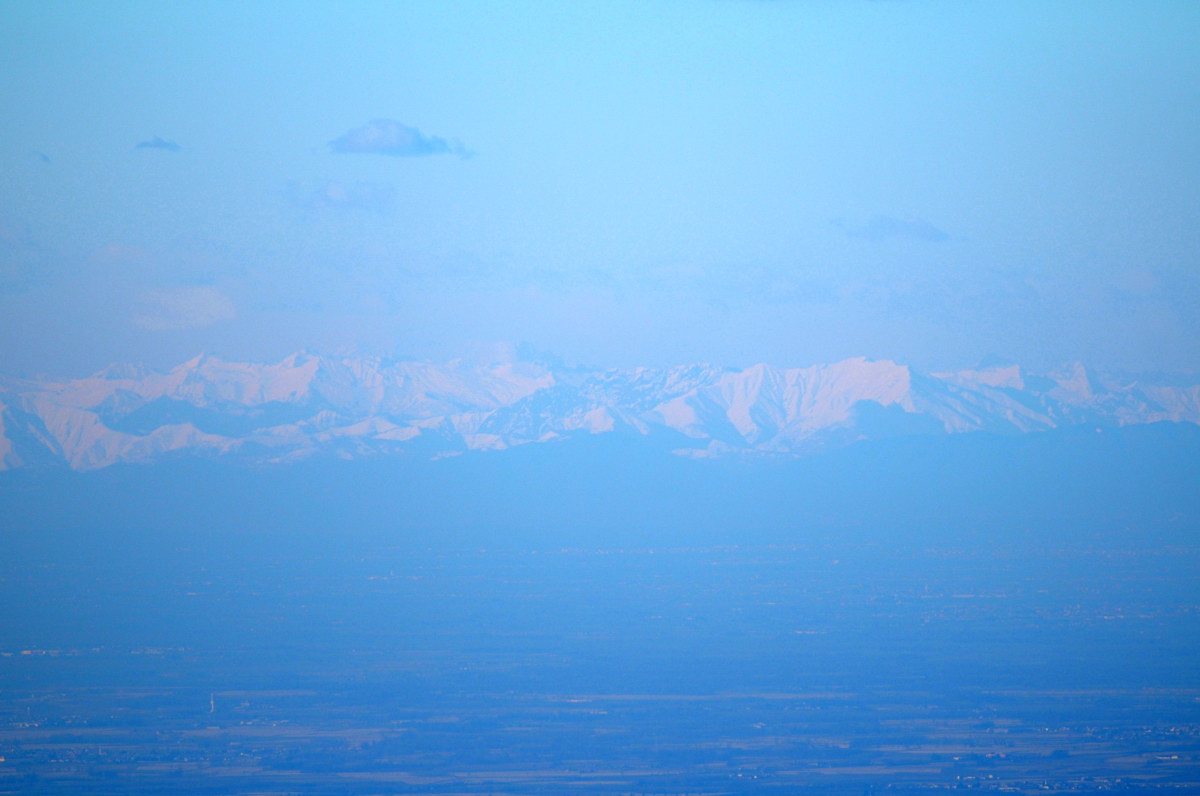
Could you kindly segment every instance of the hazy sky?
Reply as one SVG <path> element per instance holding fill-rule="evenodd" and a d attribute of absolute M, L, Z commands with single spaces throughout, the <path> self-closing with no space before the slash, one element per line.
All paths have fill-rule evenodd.
<path fill-rule="evenodd" d="M 120 359 L 169 366 L 203 351 L 239 358 L 278 358 L 298 348 L 384 352 L 422 358 L 451 358 L 478 341 L 523 341 L 594 366 L 662 365 L 690 361 L 803 365 L 865 354 L 932 369 L 969 366 L 991 353 L 1040 369 L 1074 358 L 1112 369 L 1200 369 L 1200 2 L 1013 2 L 641 0 L 556 3 L 3 3 L 0 18 L 0 371 L 80 374 Z"/>

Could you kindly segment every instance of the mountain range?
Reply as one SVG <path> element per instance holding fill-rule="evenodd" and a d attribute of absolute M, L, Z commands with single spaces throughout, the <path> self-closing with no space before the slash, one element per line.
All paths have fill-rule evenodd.
<path fill-rule="evenodd" d="M 1015 365 L 996 365 L 951 373 L 923 373 L 895 362 L 858 359 L 789 370 L 762 364 L 742 369 L 693 364 L 665 369 L 595 370 L 512 356 L 435 363 L 354 356 L 326 356 L 303 352 L 274 363 L 234 362 L 203 355 L 164 372 L 133 365 L 113 365 L 89 377 L 71 380 L 0 378 L 0 469 L 64 465 L 76 470 L 93 470 L 119 463 L 149 463 L 194 455 L 260 463 L 405 452 L 425 458 L 439 458 L 472 450 L 496 450 L 604 433 L 643 438 L 690 458 L 741 455 L 796 457 L 867 440 L 910 435 L 944 435 L 980 431 L 1015 434 L 1089 425 L 1101 428 L 1167 421 L 1200 424 L 1200 382 L 1187 379 L 1121 378 L 1071 363 L 1049 373 L 1033 374 Z"/>

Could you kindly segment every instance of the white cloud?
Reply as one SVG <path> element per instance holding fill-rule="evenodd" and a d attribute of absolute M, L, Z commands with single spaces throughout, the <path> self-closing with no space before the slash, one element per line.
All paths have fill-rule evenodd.
<path fill-rule="evenodd" d="M 351 130 L 328 143 L 333 152 L 347 154 L 376 154 L 407 157 L 443 154 L 455 154 L 465 158 L 471 155 L 460 142 L 435 136 L 426 136 L 417 129 L 391 119 L 375 119 L 362 126 Z"/>

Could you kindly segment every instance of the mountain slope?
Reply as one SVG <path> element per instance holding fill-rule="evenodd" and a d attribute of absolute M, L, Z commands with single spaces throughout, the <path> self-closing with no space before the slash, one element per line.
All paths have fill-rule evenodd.
<path fill-rule="evenodd" d="M 1048 374 L 1032 374 L 1011 366 L 943 374 L 921 373 L 895 362 L 860 359 L 789 370 L 760 364 L 742 370 L 695 365 L 664 369 L 591 371 L 523 361 L 429 363 L 298 353 L 276 363 L 237 363 L 203 355 L 162 373 L 120 364 L 81 380 L 0 381 L 0 469 L 60 463 L 81 470 L 182 456 L 225 456 L 260 462 L 407 452 L 430 458 L 608 433 L 670 440 L 677 453 L 705 457 L 732 453 L 794 456 L 832 449 L 863 440 L 922 434 L 944 435 L 975 431 L 1021 433 L 1084 425 L 1112 427 L 1164 421 L 1200 423 L 1200 385 L 1123 381 L 1094 373 L 1075 363 Z"/>

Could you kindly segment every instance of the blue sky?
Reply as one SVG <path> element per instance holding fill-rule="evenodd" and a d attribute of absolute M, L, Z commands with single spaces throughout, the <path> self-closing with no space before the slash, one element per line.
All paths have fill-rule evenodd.
<path fill-rule="evenodd" d="M 203 351 L 239 358 L 277 358 L 299 348 L 358 350 L 437 359 L 453 357 L 481 341 L 520 341 L 599 367 L 694 362 L 800 365 L 862 355 L 937 369 L 969 366 L 992 353 L 1038 369 L 1076 358 L 1104 368 L 1197 370 L 1200 360 L 1200 4 L 729 0 L 639 2 L 336 4 L 6 3 L 0 10 L 0 343 L 0 371 L 77 374 L 123 359 L 165 367 Z"/>

